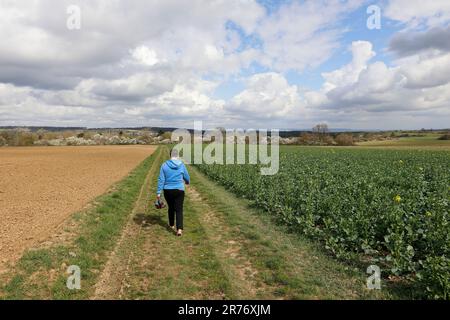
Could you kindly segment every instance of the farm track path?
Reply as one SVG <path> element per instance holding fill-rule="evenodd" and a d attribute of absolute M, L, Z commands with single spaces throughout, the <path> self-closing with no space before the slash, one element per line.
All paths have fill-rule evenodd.
<path fill-rule="evenodd" d="M 160 153 L 148 174 L 130 218 L 95 287 L 95 293 L 90 299 L 180 299 L 184 298 L 211 299 L 224 299 L 227 285 L 223 280 L 221 266 L 217 261 L 208 240 L 195 212 L 191 212 L 188 205 L 184 223 L 189 226 L 189 232 L 181 238 L 174 235 L 173 231 L 168 228 L 165 216 L 166 210 L 156 210 L 151 204 L 156 186 L 156 181 L 162 159 Z"/>
<path fill-rule="evenodd" d="M 255 276 L 258 272 L 246 255 L 242 254 L 242 242 L 235 240 L 230 228 L 217 211 L 202 199 L 202 195 L 193 187 L 189 186 L 187 190 L 185 213 L 186 234 L 182 237 L 177 237 L 167 227 L 164 216 L 166 210 L 157 210 L 149 205 L 154 192 L 147 192 L 154 187 L 159 167 L 162 160 L 159 155 L 147 176 L 131 215 L 95 286 L 95 292 L 91 299 L 185 298 L 212 299 L 237 298 L 258 298 L 258 293 L 266 287 L 256 281 Z"/>

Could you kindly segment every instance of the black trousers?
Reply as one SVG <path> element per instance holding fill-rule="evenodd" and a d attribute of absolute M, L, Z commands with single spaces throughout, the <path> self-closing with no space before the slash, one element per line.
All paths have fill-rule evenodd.
<path fill-rule="evenodd" d="M 176 215 L 176 229 L 183 229 L 183 208 L 184 196 L 185 194 L 183 190 L 171 189 L 164 189 L 164 196 L 168 205 L 168 212 L 169 222 L 170 226 L 174 226 L 175 218 Z"/>

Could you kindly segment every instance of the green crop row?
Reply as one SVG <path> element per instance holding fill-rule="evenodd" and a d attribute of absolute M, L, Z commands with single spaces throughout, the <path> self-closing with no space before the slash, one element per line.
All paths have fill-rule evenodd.
<path fill-rule="evenodd" d="M 439 151 L 434 152 L 426 151 L 317 148 L 287 147 L 280 151 L 280 171 L 274 176 L 261 176 L 258 165 L 198 165 L 200 170 L 238 195 L 250 199 L 259 207 L 268 211 L 303 234 L 323 242 L 325 248 L 340 258 L 351 259 L 355 256 L 369 258 L 371 262 L 383 266 L 383 276 L 396 275 L 412 281 L 423 290 L 429 298 L 450 299 L 450 218 L 449 214 L 450 196 L 450 153 Z"/>

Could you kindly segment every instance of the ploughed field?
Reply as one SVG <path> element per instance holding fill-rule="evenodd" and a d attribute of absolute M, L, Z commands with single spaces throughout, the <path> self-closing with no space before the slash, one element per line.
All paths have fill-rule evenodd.
<path fill-rule="evenodd" d="M 250 165 L 200 165 L 199 169 L 211 178 L 239 195 L 247 198 L 299 232 L 322 243 L 324 248 L 338 257 L 352 259 L 359 255 L 367 266 L 374 264 L 379 266 L 384 277 L 409 281 L 420 287 L 422 292 L 432 298 L 450 299 L 450 152 L 444 151 L 328 148 L 286 147 L 281 149 L 279 174 L 271 176 L 262 176 L 258 167 Z"/>
<path fill-rule="evenodd" d="M 111 185 L 124 177 L 156 149 L 152 146 L 91 146 L 87 147 L 34 147 L 0 148 L 0 268 L 6 264 L 14 261 L 19 258 L 25 249 L 32 247 L 49 236 L 56 231 L 59 225 L 74 212 L 81 210 L 94 198 L 106 192 Z"/>

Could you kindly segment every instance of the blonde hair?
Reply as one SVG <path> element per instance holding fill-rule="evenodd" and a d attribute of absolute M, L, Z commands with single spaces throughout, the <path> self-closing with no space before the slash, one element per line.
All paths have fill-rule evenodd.
<path fill-rule="evenodd" d="M 180 157 L 179 156 L 179 153 L 177 149 L 173 148 L 171 151 L 171 157 L 176 158 Z"/>

